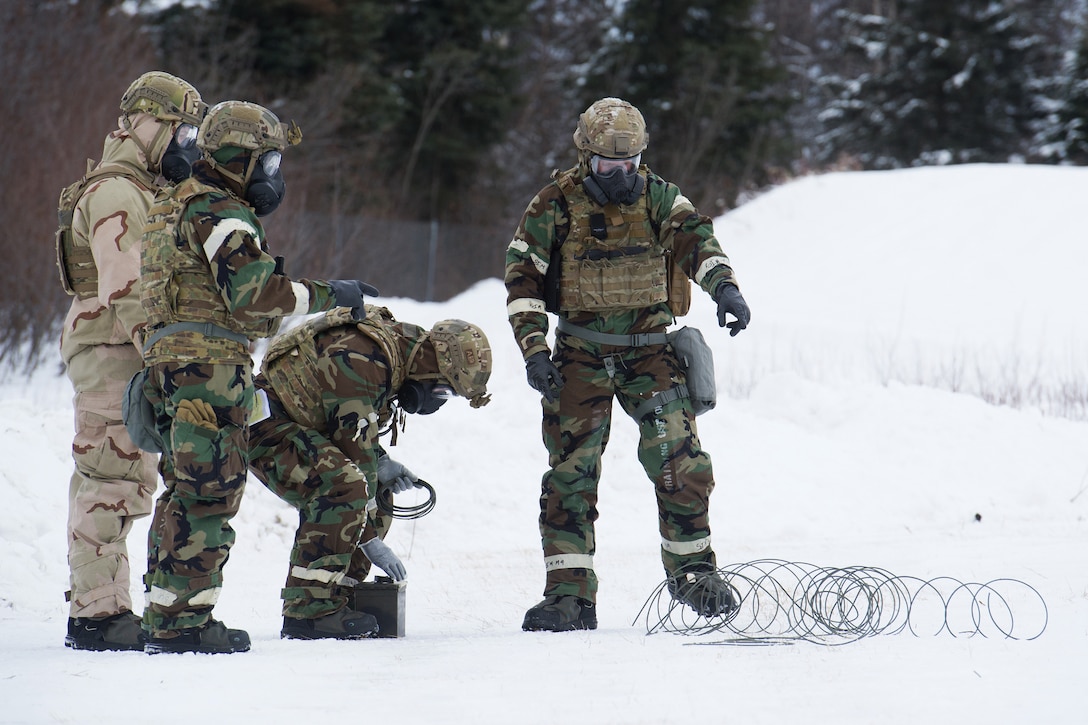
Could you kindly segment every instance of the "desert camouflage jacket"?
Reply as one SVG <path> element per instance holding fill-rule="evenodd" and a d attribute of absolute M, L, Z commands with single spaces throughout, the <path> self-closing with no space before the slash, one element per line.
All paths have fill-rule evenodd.
<path fill-rule="evenodd" d="M 107 177 L 91 184 L 81 197 L 74 211 L 72 230 L 78 244 L 89 246 L 98 271 L 98 294 L 84 299 L 74 298 L 66 317 L 61 339 L 61 353 L 65 364 L 82 350 L 90 346 L 128 344 L 134 341 L 136 332 L 144 325 L 145 317 L 140 302 L 140 237 L 156 187 L 154 175 L 147 170 L 137 143 L 120 131 L 115 131 L 105 138 L 102 160 L 97 167 L 121 167 L 140 180 L 142 184 L 122 176 Z"/>

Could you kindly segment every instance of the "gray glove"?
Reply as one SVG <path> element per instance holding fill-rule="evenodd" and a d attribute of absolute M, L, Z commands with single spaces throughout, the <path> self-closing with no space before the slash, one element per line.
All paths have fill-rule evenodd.
<path fill-rule="evenodd" d="M 371 562 L 382 570 L 395 581 L 400 581 L 406 579 L 406 570 L 402 562 L 380 538 L 376 537 L 359 545 L 362 551 Z"/>
<path fill-rule="evenodd" d="M 380 486 L 379 490 L 387 488 L 395 494 L 400 494 L 414 487 L 419 478 L 402 464 L 392 459 L 387 455 L 382 455 L 377 462 L 377 475 Z"/>

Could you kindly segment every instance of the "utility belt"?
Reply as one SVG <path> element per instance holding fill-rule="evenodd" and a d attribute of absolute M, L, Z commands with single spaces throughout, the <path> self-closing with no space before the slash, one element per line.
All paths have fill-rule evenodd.
<path fill-rule="evenodd" d="M 216 337 L 228 339 L 248 347 L 250 340 L 246 335 L 228 329 L 213 323 L 183 322 L 175 322 L 153 330 L 144 341 L 143 346 L 144 354 L 158 341 L 168 335 L 180 332 L 197 332 L 207 337 Z"/>
<path fill-rule="evenodd" d="M 643 347 L 651 345 L 660 345 L 669 343 L 668 335 L 664 333 L 641 333 L 625 335 L 593 331 L 575 324 L 564 318 L 559 318 L 557 326 L 558 331 L 595 343 L 631 347 Z"/>
<path fill-rule="evenodd" d="M 637 420 L 672 401 L 689 397 L 696 416 L 716 407 L 716 394 L 712 353 L 698 329 L 687 327 L 668 333 L 644 333 L 625 335 L 596 332 L 577 325 L 561 317 L 557 324 L 558 331 L 595 343 L 632 347 L 643 347 L 653 345 L 672 344 L 689 383 L 682 383 L 664 391 L 656 393 L 637 407 L 631 415 Z M 606 364 L 611 378 L 614 368 Z M 608 357 L 606 363 L 612 360 Z"/>

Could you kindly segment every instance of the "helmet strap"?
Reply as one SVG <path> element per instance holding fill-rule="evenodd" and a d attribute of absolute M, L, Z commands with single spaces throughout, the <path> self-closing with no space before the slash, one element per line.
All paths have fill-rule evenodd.
<path fill-rule="evenodd" d="M 132 122 L 132 114 L 123 114 L 122 119 L 123 127 L 140 150 L 144 154 L 148 170 L 157 175 L 161 172 L 161 157 L 165 150 L 173 133 L 172 124 L 156 119 L 157 128 L 156 133 L 149 145 L 145 145 L 137 132 Z M 158 154 L 154 153 L 154 149 L 159 149 Z"/>

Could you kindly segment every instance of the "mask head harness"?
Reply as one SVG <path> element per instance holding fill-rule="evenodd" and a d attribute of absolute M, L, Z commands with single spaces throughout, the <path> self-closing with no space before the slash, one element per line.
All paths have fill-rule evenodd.
<path fill-rule="evenodd" d="M 149 172 L 161 174 L 171 183 L 176 183 L 191 175 L 192 164 L 201 156 L 196 144 L 197 131 L 208 109 L 197 90 L 189 83 L 168 73 L 153 71 L 142 75 L 131 84 L 121 99 L 120 106 L 122 125 L 142 151 L 147 161 Z M 147 113 L 159 121 L 159 128 L 151 142 L 145 145 L 133 130 L 132 116 L 139 113 Z"/>
<path fill-rule="evenodd" d="M 643 116 L 636 107 L 618 98 L 608 97 L 596 101 L 581 115 L 573 137 L 574 143 L 579 152 L 579 165 L 583 178 L 583 186 L 592 199 L 602 206 L 609 203 L 618 205 L 635 203 L 643 191 L 646 179 L 638 173 L 642 152 L 648 145 L 648 136 Z"/>
<path fill-rule="evenodd" d="M 272 112 L 259 105 L 243 101 L 225 101 L 212 107 L 200 127 L 197 142 L 209 164 L 225 177 L 237 183 L 246 202 L 252 206 L 257 216 L 265 216 L 277 208 L 285 196 L 286 188 L 281 170 L 282 152 L 288 145 L 297 145 L 301 140 L 301 131 L 295 123 L 285 127 Z M 228 161 L 240 153 L 247 156 L 243 171 L 237 173 L 227 168 Z"/>

